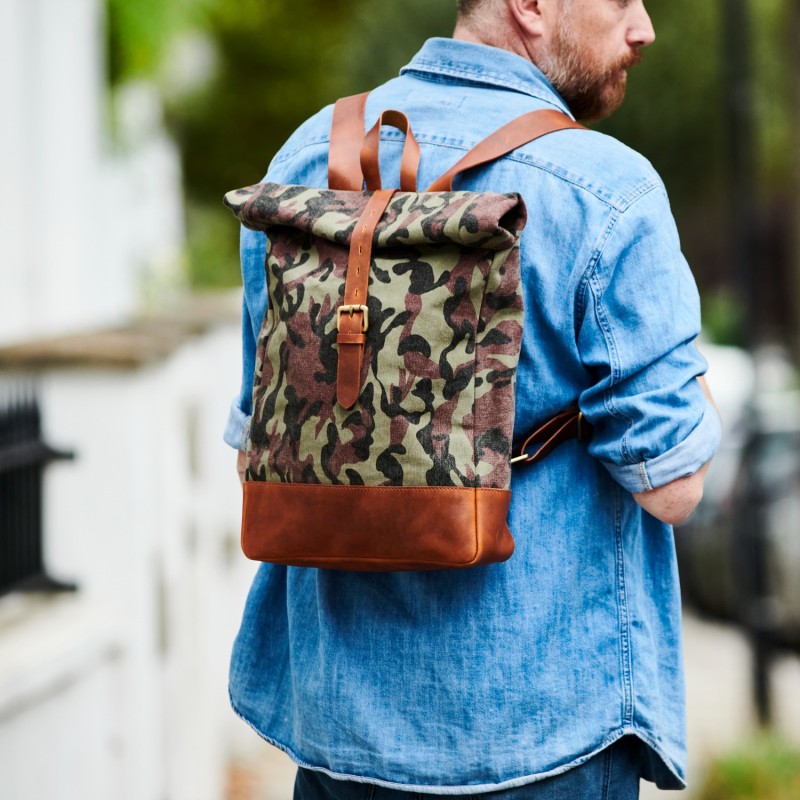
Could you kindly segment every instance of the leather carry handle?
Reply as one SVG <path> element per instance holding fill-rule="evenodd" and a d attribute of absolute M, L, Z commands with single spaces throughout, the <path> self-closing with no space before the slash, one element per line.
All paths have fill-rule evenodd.
<path fill-rule="evenodd" d="M 453 179 L 463 171 L 497 159 L 542 136 L 565 129 L 584 129 L 586 128 L 559 111 L 547 109 L 527 113 L 514 119 L 480 142 L 452 167 L 429 187 L 426 191 L 453 191 Z"/>
<path fill-rule="evenodd" d="M 360 191 L 364 185 L 360 162 L 360 150 L 364 136 L 365 106 L 368 92 L 339 99 L 335 104 L 333 113 L 328 161 L 328 185 L 330 189 Z"/>
<path fill-rule="evenodd" d="M 390 125 L 404 133 L 405 137 L 400 170 L 400 187 L 402 191 L 417 192 L 417 176 L 420 160 L 420 148 L 413 134 L 408 118 L 404 113 L 394 110 L 385 110 L 381 114 L 375 124 L 365 136 L 360 151 L 360 165 L 366 184 L 367 191 L 377 191 L 382 189 L 379 162 L 380 134 L 382 125 Z"/>
<path fill-rule="evenodd" d="M 578 408 L 572 408 L 555 416 L 536 429 L 525 441 L 520 449 L 520 454 L 510 460 L 511 465 L 519 463 L 533 464 L 543 459 L 560 444 L 571 439 L 588 440 L 592 437 L 592 428 Z M 526 452 L 533 445 L 540 445 L 537 449 L 530 453 Z"/>

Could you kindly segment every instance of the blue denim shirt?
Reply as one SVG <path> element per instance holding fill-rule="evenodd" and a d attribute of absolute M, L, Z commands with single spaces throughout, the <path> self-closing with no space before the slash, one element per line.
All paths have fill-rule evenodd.
<path fill-rule="evenodd" d="M 541 138 L 486 168 L 475 169 L 458 179 L 456 188 L 522 193 L 530 216 L 521 241 L 526 318 L 519 373 L 515 437 L 576 401 L 595 428 L 592 443 L 567 442 L 539 465 L 515 471 L 509 523 L 518 547 L 509 562 L 455 572 L 370 574 L 261 565 L 251 589 L 232 656 L 230 691 L 234 708 L 254 729 L 301 764 L 341 777 L 437 794 L 467 794 L 524 784 L 574 767 L 627 733 L 643 740 L 642 774 L 665 788 L 683 786 L 686 754 L 679 590 L 672 530 L 642 510 L 630 495 L 693 473 L 714 455 L 721 429 L 695 378 L 707 368 L 692 342 L 700 331 L 697 289 L 683 256 L 662 182 L 647 161 L 614 139 L 595 132 L 567 131 Z M 481 139 L 507 121 L 533 109 L 567 107 L 535 66 L 510 52 L 460 41 L 429 40 L 398 77 L 373 91 L 366 107 L 370 124 L 384 108 L 406 111 L 422 149 L 420 186 L 428 185 Z M 249 413 L 255 341 L 264 311 L 264 236 L 244 229 L 240 246 L 244 284 L 243 389 L 231 412 L 225 440 L 241 448 Z M 331 107 L 303 124 L 274 158 L 267 177 L 275 182 L 325 186 Z M 384 185 L 397 181 L 402 134 L 384 128 L 381 156 Z"/>

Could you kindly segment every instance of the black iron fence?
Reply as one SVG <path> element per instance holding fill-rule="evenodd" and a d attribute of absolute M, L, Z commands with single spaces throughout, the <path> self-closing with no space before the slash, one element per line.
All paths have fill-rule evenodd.
<path fill-rule="evenodd" d="M 73 453 L 53 449 L 42 440 L 40 407 L 33 390 L 18 390 L 4 399 L 0 397 L 0 595 L 13 590 L 54 591 L 73 590 L 76 586 L 50 578 L 45 570 L 43 550 L 43 476 L 46 465 L 52 461 L 73 458 Z"/>

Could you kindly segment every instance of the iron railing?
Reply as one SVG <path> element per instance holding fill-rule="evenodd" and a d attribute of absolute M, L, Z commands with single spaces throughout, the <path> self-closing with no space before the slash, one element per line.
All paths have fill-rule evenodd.
<path fill-rule="evenodd" d="M 40 407 L 33 390 L 19 390 L 8 397 L 0 399 L 0 595 L 13 591 L 63 591 L 76 589 L 74 585 L 53 579 L 46 573 L 43 550 L 43 476 L 46 465 L 53 461 L 73 458 L 75 454 L 51 448 L 42 440 Z"/>

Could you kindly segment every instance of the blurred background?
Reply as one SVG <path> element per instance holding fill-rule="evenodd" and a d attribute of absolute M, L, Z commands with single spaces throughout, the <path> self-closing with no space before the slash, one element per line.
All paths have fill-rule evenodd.
<path fill-rule="evenodd" d="M 305 117 L 340 96 L 368 89 L 396 73 L 427 37 L 452 32 L 456 0 L 305 0 L 0 0 L 0 799 L 57 798 L 155 800 L 288 800 L 293 769 L 228 710 L 226 664 L 253 568 L 238 551 L 239 493 L 232 452 L 220 441 L 229 405 L 240 381 L 238 227 L 220 203 L 224 191 L 259 181 L 276 149 Z M 800 403 L 796 368 L 800 348 L 800 0 L 674 0 L 650 5 L 658 40 L 632 75 L 624 108 L 600 127 L 648 156 L 666 181 L 686 254 L 701 287 L 709 381 L 724 418 L 726 441 L 708 478 L 706 498 L 691 522 L 676 532 L 685 596 L 692 800 L 799 800 L 800 777 Z"/>

